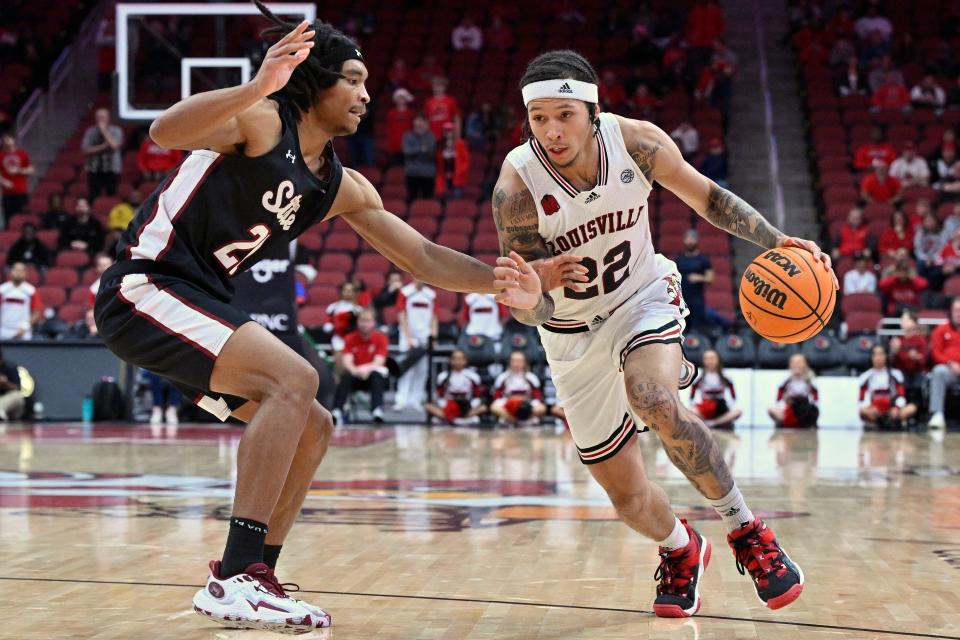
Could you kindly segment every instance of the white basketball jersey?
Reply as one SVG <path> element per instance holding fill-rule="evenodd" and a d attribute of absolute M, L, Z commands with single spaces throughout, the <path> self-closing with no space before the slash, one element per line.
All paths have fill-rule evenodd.
<path fill-rule="evenodd" d="M 647 207 L 651 186 L 627 151 L 617 119 L 613 114 L 601 113 L 597 141 L 600 157 L 599 183 L 592 189 L 579 191 L 551 165 L 546 152 L 535 138 L 509 152 L 507 158 L 516 169 L 534 198 L 539 214 L 538 230 L 553 255 L 568 253 L 581 256 L 592 280 L 584 285 L 584 291 L 577 292 L 567 288 L 552 294 L 555 304 L 554 316 L 545 324 L 545 328 L 562 332 L 584 331 L 594 318 L 608 314 L 635 293 L 663 275 L 655 264 L 655 252 L 652 244 Z"/>

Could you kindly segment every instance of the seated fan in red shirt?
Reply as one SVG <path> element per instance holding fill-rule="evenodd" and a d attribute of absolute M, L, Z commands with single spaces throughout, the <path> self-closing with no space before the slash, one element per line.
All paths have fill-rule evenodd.
<path fill-rule="evenodd" d="M 378 423 L 383 421 L 383 397 L 387 386 L 388 372 L 386 361 L 388 354 L 388 338 L 384 333 L 375 330 L 375 317 L 373 310 L 363 309 L 357 319 L 357 330 L 345 335 L 342 356 L 343 373 L 337 386 L 334 398 L 334 407 L 331 413 L 336 424 L 344 424 L 344 409 L 353 392 L 366 389 L 371 395 L 370 408 L 373 422 Z"/>

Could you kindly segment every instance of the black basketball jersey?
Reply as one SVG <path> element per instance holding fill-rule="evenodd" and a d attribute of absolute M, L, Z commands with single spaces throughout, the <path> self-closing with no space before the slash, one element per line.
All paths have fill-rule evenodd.
<path fill-rule="evenodd" d="M 143 203 L 117 245 L 118 264 L 112 275 L 131 273 L 159 273 L 185 279 L 227 302 L 233 295 L 232 276 L 258 262 L 252 258 L 261 249 L 277 244 L 287 247 L 289 242 L 326 216 L 334 201 L 342 178 L 342 167 L 330 143 L 325 151 L 325 158 L 329 165 L 329 179 L 322 181 L 310 171 L 301 156 L 295 116 L 284 100 L 278 100 L 282 129 L 280 140 L 272 150 L 258 157 L 222 154 L 208 150 L 193 151 Z"/>

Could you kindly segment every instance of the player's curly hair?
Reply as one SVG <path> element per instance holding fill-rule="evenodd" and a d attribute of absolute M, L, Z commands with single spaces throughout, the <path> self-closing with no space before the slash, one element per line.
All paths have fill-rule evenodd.
<path fill-rule="evenodd" d="M 595 70 L 587 59 L 576 51 L 565 49 L 549 51 L 541 54 L 529 62 L 519 84 L 521 90 L 529 84 L 546 80 L 571 79 L 589 83 L 598 84 L 599 80 Z M 599 130 L 599 122 L 596 103 L 585 102 L 591 123 Z M 524 123 L 524 132 L 528 138 L 532 136 L 528 123 Z"/>
<path fill-rule="evenodd" d="M 295 67 L 287 84 L 274 94 L 286 100 L 291 105 L 298 123 L 304 114 L 316 103 L 319 93 L 332 87 L 343 77 L 340 66 L 324 66 L 320 61 L 325 54 L 335 49 L 347 46 L 357 48 L 356 42 L 330 24 L 316 19 L 308 29 L 315 31 L 314 46 L 305 60 Z M 260 12 L 275 25 L 261 32 L 261 37 L 277 40 L 293 30 L 298 25 L 280 19 L 259 0 L 252 0 Z"/>

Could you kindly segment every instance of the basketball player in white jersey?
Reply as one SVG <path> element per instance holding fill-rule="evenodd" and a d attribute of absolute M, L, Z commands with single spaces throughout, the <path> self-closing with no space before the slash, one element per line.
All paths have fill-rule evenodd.
<path fill-rule="evenodd" d="M 654 252 L 646 203 L 655 180 L 716 226 L 765 248 L 797 246 L 808 250 L 830 270 L 830 259 L 812 242 L 786 236 L 740 198 L 698 173 L 683 157 L 670 136 L 651 123 L 598 112 L 597 77 L 588 61 L 573 51 L 551 51 L 537 57 L 528 66 L 521 83 L 531 139 L 508 154 L 493 195 L 493 209 L 505 265 L 517 264 L 524 274 L 534 270 L 523 261 L 574 253 L 582 257 L 589 281 L 578 289 L 562 288 L 543 294 L 534 310 L 510 310 L 521 323 L 538 326 L 557 390 L 582 460 L 605 490 L 621 518 L 636 531 L 659 543 L 661 562 L 654 577 L 659 581 L 654 609 L 658 616 L 687 617 L 700 608 L 699 580 L 710 558 L 710 543 L 672 512 L 665 490 L 646 479 L 640 448 L 632 435 L 648 427 L 658 435 L 669 458 L 718 512 L 730 531 L 728 538 L 740 573 L 750 573 L 761 601 L 773 610 L 792 603 L 803 590 L 803 573 L 778 544 L 772 531 L 750 512 L 706 426 L 679 400 L 678 387 L 689 385 L 694 370 L 684 365 L 681 346 L 686 310 L 680 291 L 680 277 L 671 261 Z"/>

